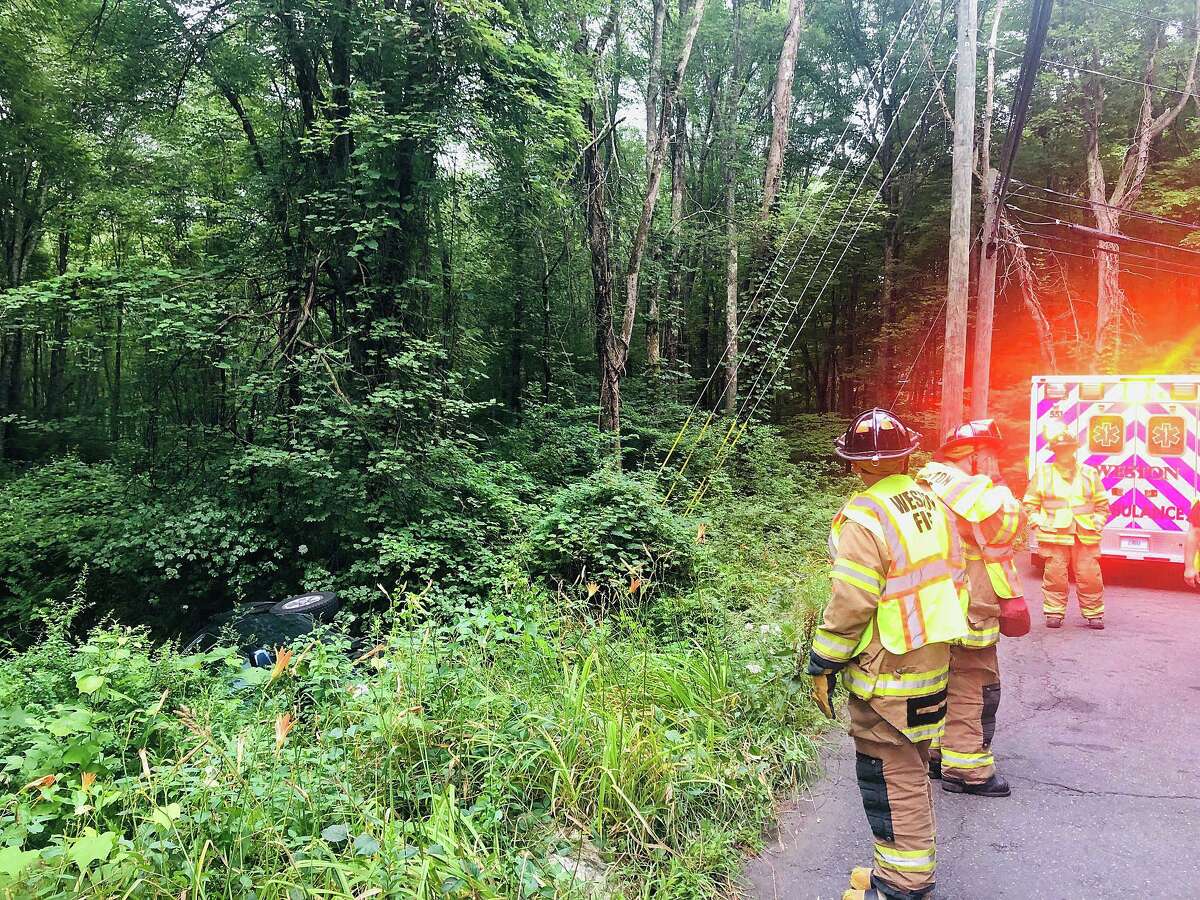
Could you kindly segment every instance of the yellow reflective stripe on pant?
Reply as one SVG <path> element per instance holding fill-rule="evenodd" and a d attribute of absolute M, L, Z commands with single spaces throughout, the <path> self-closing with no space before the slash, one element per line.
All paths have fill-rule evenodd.
<path fill-rule="evenodd" d="M 999 624 L 983 629 L 975 629 L 969 626 L 967 635 L 954 642 L 963 646 L 975 648 L 984 648 L 999 642 Z"/>
<path fill-rule="evenodd" d="M 936 859 L 936 848 L 932 846 L 926 850 L 905 851 L 874 843 L 875 859 L 880 868 L 911 872 L 930 872 L 935 869 Z"/>
<path fill-rule="evenodd" d="M 941 760 L 943 769 L 971 769 L 987 767 L 994 765 L 994 755 L 989 751 L 970 753 L 964 753 L 941 747 Z"/>
<path fill-rule="evenodd" d="M 837 662 L 843 662 L 851 658 L 855 653 L 857 642 L 829 632 L 819 628 L 814 635 L 812 648 L 817 654 L 826 659 Z"/>

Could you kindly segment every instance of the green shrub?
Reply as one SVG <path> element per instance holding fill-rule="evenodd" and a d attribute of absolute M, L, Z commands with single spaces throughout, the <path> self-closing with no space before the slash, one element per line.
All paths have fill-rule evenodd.
<path fill-rule="evenodd" d="M 557 588 L 588 586 L 588 593 L 603 603 L 643 597 L 657 589 L 681 590 L 690 583 L 695 559 L 693 532 L 682 519 L 664 507 L 655 492 L 628 475 L 606 468 L 556 494 L 551 501 L 551 510 L 533 528 L 526 543 L 531 572 Z"/>
<path fill-rule="evenodd" d="M 6 624 L 6 640 L 18 644 L 26 641 L 54 601 L 62 601 L 84 566 L 90 563 L 98 577 L 107 578 L 110 542 L 123 531 L 130 510 L 141 504 L 144 494 L 138 482 L 129 483 L 113 465 L 87 464 L 70 455 L 21 474 L 0 486 L 0 605 Z"/>

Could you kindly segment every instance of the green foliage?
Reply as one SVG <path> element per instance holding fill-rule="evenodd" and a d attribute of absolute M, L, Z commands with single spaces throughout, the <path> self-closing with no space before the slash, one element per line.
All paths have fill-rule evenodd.
<path fill-rule="evenodd" d="M 16 644 L 27 638 L 55 600 L 64 600 L 75 578 L 86 565 L 109 559 L 108 545 L 125 520 L 129 502 L 138 495 L 137 487 L 128 483 L 113 465 L 88 465 L 73 457 L 66 457 L 0 484 L 0 604 L 8 622 L 7 640 Z"/>
<path fill-rule="evenodd" d="M 713 607 L 703 628 L 680 629 L 678 641 L 614 621 L 585 623 L 551 608 L 550 596 L 515 577 L 490 612 L 462 631 L 393 622 L 370 661 L 352 664 L 334 639 L 304 643 L 276 677 L 265 670 L 242 670 L 223 650 L 193 658 L 150 646 L 144 633 L 106 626 L 78 644 L 66 636 L 72 612 L 65 609 L 42 643 L 0 663 L 0 836 L 0 884 L 47 897 L 118 897 L 140 884 L 158 895 L 233 893 L 275 898 L 313 890 L 348 897 L 379 886 L 392 896 L 621 896 L 715 897 L 725 895 L 738 870 L 739 848 L 754 844 L 772 809 L 774 791 L 810 776 L 816 755 L 809 734 L 818 715 L 788 678 L 795 664 L 787 610 L 805 606 L 795 589 L 808 575 L 797 569 L 777 574 L 794 588 L 753 598 L 728 590 L 751 570 L 744 561 L 750 510 L 739 523 L 714 523 L 704 558 L 713 571 L 703 595 L 658 593 L 652 601 L 664 618 L 688 616 L 697 602 Z M 637 502 L 642 515 L 659 508 L 647 491 L 624 476 L 600 473 L 563 498 Z M 782 509 L 776 526 L 810 515 Z"/>
<path fill-rule="evenodd" d="M 694 561 L 692 536 L 684 521 L 663 506 L 660 498 L 642 482 L 607 467 L 561 491 L 550 502 L 550 511 L 532 528 L 526 545 L 532 571 L 557 589 L 584 587 L 589 598 L 601 604 L 637 601 L 652 591 L 685 588 L 692 577 Z"/>

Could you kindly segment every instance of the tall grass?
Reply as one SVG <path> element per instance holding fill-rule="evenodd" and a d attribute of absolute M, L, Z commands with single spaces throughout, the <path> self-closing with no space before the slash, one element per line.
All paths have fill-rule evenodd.
<path fill-rule="evenodd" d="M 522 897 L 704 898 L 729 895 L 744 851 L 755 847 L 779 792 L 812 776 L 818 715 L 792 680 L 795 647 L 811 627 L 825 590 L 820 544 L 836 494 L 793 483 L 743 501 L 724 496 L 706 525 L 699 587 L 680 596 L 655 595 L 639 606 L 603 620 L 519 579 L 507 588 L 511 609 L 449 629 L 403 615 L 393 618 L 369 658 L 352 663 L 335 636 L 302 644 L 277 670 L 246 670 L 226 651 L 191 657 L 152 644 L 142 632 L 107 625 L 77 643 L 68 637 L 66 610 L 39 646 L 0 662 L 0 894 L 11 897 L 359 898 Z"/>

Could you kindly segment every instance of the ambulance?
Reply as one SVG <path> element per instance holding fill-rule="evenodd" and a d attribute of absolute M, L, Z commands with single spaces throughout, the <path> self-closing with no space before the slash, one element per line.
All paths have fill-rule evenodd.
<path fill-rule="evenodd" d="M 1032 380 L 1030 415 L 1029 476 L 1037 464 L 1048 463 L 1053 456 L 1045 441 L 1046 426 L 1058 419 L 1075 433 L 1080 443 L 1079 459 L 1098 469 L 1111 500 L 1111 516 L 1102 534 L 1101 551 L 1105 557 L 1182 563 L 1188 515 L 1200 492 L 1200 375 L 1053 376 L 1035 376 Z"/>

